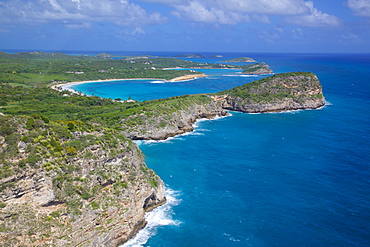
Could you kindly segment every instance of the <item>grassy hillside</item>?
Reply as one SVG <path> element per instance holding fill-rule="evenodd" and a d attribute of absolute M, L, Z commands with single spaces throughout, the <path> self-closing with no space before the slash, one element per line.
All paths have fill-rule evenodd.
<path fill-rule="evenodd" d="M 93 57 L 87 56 L 72 56 L 61 53 L 55 53 L 33 52 L 9 54 L 0 51 L 0 82 L 5 83 L 11 83 L 15 85 L 30 86 L 43 86 L 52 83 L 90 80 L 107 79 L 142 78 L 154 78 L 167 80 L 184 75 L 197 74 L 197 72 L 186 70 L 162 70 L 165 68 L 172 68 L 176 67 L 183 68 L 219 68 L 223 66 L 216 64 L 197 63 L 173 58 L 134 57 L 123 59 L 114 59 L 108 56 L 97 56 Z M 232 65 L 224 65 L 231 67 L 237 67 Z"/>

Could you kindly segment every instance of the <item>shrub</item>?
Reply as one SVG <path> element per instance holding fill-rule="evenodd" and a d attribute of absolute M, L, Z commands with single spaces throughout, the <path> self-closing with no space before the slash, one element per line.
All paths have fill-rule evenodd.
<path fill-rule="evenodd" d="M 32 117 L 28 119 L 26 123 L 26 128 L 30 130 L 34 128 L 35 126 L 35 122 L 34 117 L 33 119 Z"/>
<path fill-rule="evenodd" d="M 84 191 L 81 195 L 82 198 L 86 200 L 92 197 L 92 195 L 85 191 L 85 193 Z"/>
<path fill-rule="evenodd" d="M 99 204 L 97 202 L 93 201 L 90 203 L 93 209 L 95 210 L 99 209 Z"/>
<path fill-rule="evenodd" d="M 75 147 L 72 146 L 68 146 L 65 148 L 66 150 L 67 155 L 76 155 L 77 153 L 77 151 Z"/>

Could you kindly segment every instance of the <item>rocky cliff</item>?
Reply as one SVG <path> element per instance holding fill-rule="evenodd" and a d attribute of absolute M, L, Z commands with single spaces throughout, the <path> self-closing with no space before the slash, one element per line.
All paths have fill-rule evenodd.
<path fill-rule="evenodd" d="M 289 73 L 279 74 L 269 77 L 228 90 L 218 93 L 212 97 L 216 100 L 222 102 L 222 107 L 225 109 L 250 113 L 276 112 L 303 109 L 315 109 L 325 105 L 325 99 L 322 91 L 322 87 L 316 75 L 308 72 L 296 72 L 294 73 Z"/>
<path fill-rule="evenodd" d="M 211 118 L 217 116 L 224 116 L 228 114 L 225 110 L 239 111 L 249 113 L 275 112 L 302 109 L 315 109 L 325 105 L 325 100 L 322 91 L 321 85 L 316 75 L 306 72 L 297 72 L 274 75 L 251 83 L 215 94 L 174 97 L 148 104 L 148 106 L 143 106 L 142 110 L 126 118 L 121 120 L 122 133 L 126 136 L 132 139 L 147 140 L 161 140 L 193 130 L 193 124 L 197 119 L 204 118 Z"/>
<path fill-rule="evenodd" d="M 126 241 L 145 225 L 144 212 L 165 202 L 164 184 L 161 179 L 151 170 L 146 167 L 142 154 L 138 147 L 128 139 L 111 130 L 101 129 L 97 126 L 89 129 L 70 131 L 64 124 L 55 122 L 44 122 L 36 118 L 36 125 L 27 127 L 28 120 L 21 117 L 1 116 L 0 146 L 2 157 L 0 184 L 0 246 L 117 246 Z"/>
<path fill-rule="evenodd" d="M 224 116 L 228 114 L 222 107 L 221 103 L 213 100 L 208 95 L 197 95 L 193 96 L 183 96 L 170 98 L 162 101 L 158 101 L 156 108 L 147 109 L 137 114 L 129 116 L 129 117 L 121 121 L 124 135 L 135 140 L 163 140 L 173 136 L 188 132 L 193 130 L 193 125 L 197 119 L 204 118 L 212 118 L 216 116 Z"/>
<path fill-rule="evenodd" d="M 321 85 L 316 75 L 306 72 L 295 72 L 275 75 L 238 87 L 215 94 L 183 96 L 145 102 L 118 103 L 109 102 L 117 112 L 97 114 L 104 117 L 105 123 L 100 119 L 100 123 L 77 121 L 52 121 L 38 113 L 27 117 L 0 115 L 0 246 L 116 246 L 126 241 L 145 225 L 144 212 L 165 202 L 164 186 L 161 179 L 145 165 L 142 153 L 130 139 L 160 140 L 189 131 L 193 130 L 193 123 L 200 118 L 208 118 L 227 115 L 227 110 L 255 113 L 318 108 L 325 104 Z M 85 97 L 69 96 L 67 100 L 78 99 L 82 101 Z M 98 122 L 100 118 L 91 118 Z"/>

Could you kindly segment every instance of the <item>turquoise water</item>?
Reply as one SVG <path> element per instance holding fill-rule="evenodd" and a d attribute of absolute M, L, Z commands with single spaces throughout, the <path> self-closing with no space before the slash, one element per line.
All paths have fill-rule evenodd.
<path fill-rule="evenodd" d="M 124 100 L 131 98 L 139 101 L 178 96 L 186 94 L 193 94 L 215 92 L 224 90 L 250 82 L 263 77 L 264 76 L 244 76 L 240 74 L 241 70 L 212 69 L 208 70 L 197 70 L 211 76 L 192 80 L 177 82 L 167 82 L 160 80 L 127 80 L 107 82 L 97 82 L 77 85 L 72 88 L 76 90 L 80 91 L 88 95 L 92 95 L 114 99 L 117 98 Z"/>
<path fill-rule="evenodd" d="M 316 73 L 321 81 L 328 104 L 323 109 L 269 114 L 247 114 L 231 112 L 232 116 L 197 122 L 196 131 L 161 142 L 138 142 L 146 157 L 147 165 L 159 174 L 167 186 L 168 203 L 148 214 L 149 225 L 131 241 L 123 246 L 370 246 L 370 152 L 369 148 L 370 104 L 370 55 L 342 54 L 254 54 L 249 56 L 269 64 L 275 72 L 308 71 Z M 242 77 L 235 71 L 226 71 L 222 73 L 209 73 L 209 77 L 186 82 L 172 83 L 152 83 L 148 81 L 115 83 L 85 84 L 76 90 L 112 98 L 129 96 L 138 100 L 172 96 L 177 94 L 219 91 L 260 78 Z M 224 54 L 231 57 L 244 56 L 249 54 Z"/>

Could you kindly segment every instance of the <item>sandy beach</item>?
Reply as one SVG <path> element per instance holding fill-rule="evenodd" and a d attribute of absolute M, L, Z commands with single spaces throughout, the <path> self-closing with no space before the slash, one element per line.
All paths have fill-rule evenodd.
<path fill-rule="evenodd" d="M 52 89 L 60 91 L 67 90 L 73 92 L 77 92 L 71 88 L 73 87 L 73 86 L 87 83 L 98 82 L 113 81 L 132 80 L 160 80 L 170 82 L 174 82 L 190 80 L 202 77 L 206 77 L 208 76 L 203 73 L 199 74 L 189 75 L 187 75 L 174 78 L 170 80 L 159 79 L 157 78 L 133 78 L 125 79 L 127 78 L 119 79 L 109 79 L 99 80 L 101 79 L 85 81 L 71 82 L 64 83 L 60 84 L 56 84 L 51 86 Z"/>
<path fill-rule="evenodd" d="M 174 78 L 170 80 L 169 81 L 169 82 L 173 82 L 182 81 L 190 80 L 202 77 L 207 77 L 207 75 L 203 73 L 200 74 L 188 75 L 187 75 Z"/>
<path fill-rule="evenodd" d="M 87 83 L 100 82 L 116 81 L 129 80 L 136 80 L 145 79 L 152 80 L 156 80 L 158 79 L 150 78 L 134 78 L 126 79 L 122 78 L 124 79 L 107 79 L 101 80 L 101 79 L 85 81 L 70 82 L 58 84 L 51 86 L 51 88 L 60 91 L 67 90 L 73 92 L 77 92 L 74 90 L 70 88 L 73 87 L 73 86 Z"/>

